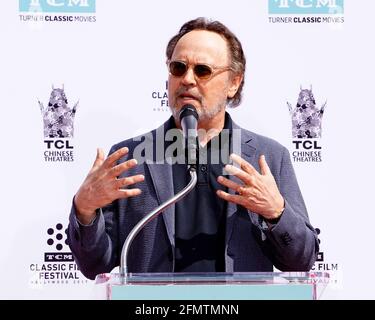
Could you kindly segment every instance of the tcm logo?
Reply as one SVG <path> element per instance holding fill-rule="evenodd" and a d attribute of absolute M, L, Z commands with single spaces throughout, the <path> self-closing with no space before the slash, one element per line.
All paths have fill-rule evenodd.
<path fill-rule="evenodd" d="M 57 223 L 55 227 L 48 228 L 47 232 L 48 236 L 47 244 L 51 249 L 55 249 L 55 252 L 44 252 L 44 262 L 59 262 L 74 261 L 72 253 L 68 252 L 60 252 L 68 245 L 67 234 L 67 229 L 65 229 L 61 223 Z"/>
<path fill-rule="evenodd" d="M 72 253 L 45 253 L 44 256 L 44 261 L 47 262 L 59 262 L 74 261 L 74 259 Z"/>
<path fill-rule="evenodd" d="M 96 0 L 19 0 L 19 12 L 39 12 L 62 13 L 96 13 Z"/>
<path fill-rule="evenodd" d="M 333 14 L 344 13 L 344 0 L 268 0 L 268 4 L 269 14 Z"/>

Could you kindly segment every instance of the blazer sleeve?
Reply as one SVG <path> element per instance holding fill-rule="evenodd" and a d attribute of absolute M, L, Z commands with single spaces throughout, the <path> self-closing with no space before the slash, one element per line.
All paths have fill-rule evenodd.
<path fill-rule="evenodd" d="M 103 273 L 107 273 L 111 272 L 113 268 L 117 266 L 119 260 L 118 253 L 117 224 L 116 222 L 117 216 L 115 212 L 116 202 L 110 205 L 97 210 L 97 215 L 93 223 L 87 226 L 80 224 L 76 216 L 76 210 L 73 202 L 70 214 L 68 232 L 68 241 L 74 257 L 75 261 L 83 275 L 88 278 L 94 280 L 96 275 Z"/>
<path fill-rule="evenodd" d="M 118 201 L 115 201 L 105 207 L 97 209 L 97 215 L 94 221 L 88 226 L 80 224 L 76 216 L 76 209 L 73 201 L 69 218 L 68 235 L 68 242 L 76 263 L 83 275 L 90 279 L 95 279 L 97 274 L 111 272 L 119 263 L 120 258 L 118 253 L 119 249 L 118 221 L 119 217 L 118 208 Z M 108 153 L 111 154 L 121 147 L 121 145 L 114 145 Z"/>
<path fill-rule="evenodd" d="M 310 223 L 306 207 L 297 181 L 288 150 L 283 146 L 282 158 L 279 173 L 273 173 L 278 184 L 279 189 L 285 201 L 285 207 L 280 219 L 276 224 L 271 227 L 266 226 L 266 223 L 260 219 L 262 231 L 266 236 L 264 240 L 268 243 L 268 246 L 271 251 L 271 259 L 274 265 L 281 271 L 307 271 L 311 269 L 316 259 L 319 249 L 319 245 L 316 231 Z"/>

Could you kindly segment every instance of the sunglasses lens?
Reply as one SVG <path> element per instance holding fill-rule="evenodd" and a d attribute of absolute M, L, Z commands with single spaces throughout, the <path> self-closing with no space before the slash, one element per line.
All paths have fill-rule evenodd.
<path fill-rule="evenodd" d="M 205 65 L 204 65 L 199 64 L 194 67 L 194 72 L 198 78 L 202 79 L 206 79 L 210 78 L 212 74 L 212 70 L 209 66 Z"/>
<path fill-rule="evenodd" d="M 186 73 L 187 69 L 187 65 L 182 62 L 176 61 L 171 61 L 169 65 L 169 70 L 172 75 L 177 77 L 181 77 L 182 76 Z"/>
<path fill-rule="evenodd" d="M 185 63 L 180 61 L 171 61 L 169 64 L 169 71 L 172 75 L 176 77 L 180 77 L 184 76 L 187 71 L 188 67 L 189 66 Z M 196 76 L 200 79 L 209 79 L 212 75 L 213 71 L 211 67 L 207 65 L 202 64 L 198 64 L 194 66 L 194 72 Z"/>

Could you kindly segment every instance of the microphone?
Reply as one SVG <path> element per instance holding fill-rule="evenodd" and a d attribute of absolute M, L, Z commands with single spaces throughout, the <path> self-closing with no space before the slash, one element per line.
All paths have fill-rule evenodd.
<path fill-rule="evenodd" d="M 185 140 L 187 163 L 192 166 L 196 166 L 197 162 L 197 149 L 198 151 L 197 139 L 198 135 L 197 130 L 199 117 L 195 107 L 191 104 L 187 104 L 182 107 L 179 114 L 179 118 Z"/>

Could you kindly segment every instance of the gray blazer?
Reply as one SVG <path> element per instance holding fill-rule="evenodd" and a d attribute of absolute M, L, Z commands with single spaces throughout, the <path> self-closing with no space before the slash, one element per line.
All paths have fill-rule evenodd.
<path fill-rule="evenodd" d="M 225 245 L 225 260 L 226 272 L 257 272 L 273 271 L 273 266 L 283 271 L 309 271 L 315 261 L 319 249 L 317 235 L 310 223 L 306 209 L 290 159 L 289 151 L 277 142 L 241 128 L 233 122 L 233 129 L 239 129 L 241 136 L 241 157 L 250 163 L 259 171 L 258 159 L 263 153 L 285 201 L 285 210 L 277 224 L 270 229 L 260 216 L 232 203 L 228 203 L 227 210 Z M 172 165 L 165 163 L 159 164 L 155 163 L 151 164 L 144 163 L 122 175 L 144 174 L 145 180 L 136 186 L 142 190 L 141 195 L 126 199 L 117 200 L 98 211 L 97 219 L 89 226 L 82 226 L 77 222 L 74 204 L 71 209 L 68 236 L 68 241 L 76 262 L 84 275 L 93 280 L 97 274 L 109 272 L 115 267 L 119 265 L 122 246 L 129 232 L 141 218 L 174 195 L 172 176 Z M 128 262 L 129 272 L 174 272 L 174 248 L 175 244 L 174 233 L 174 206 L 172 206 L 148 224 L 136 237 L 129 252 Z M 132 158 L 134 149 L 142 141 L 130 139 L 111 147 L 110 154 L 127 145 L 130 153 L 118 162 Z M 170 120 L 145 136 L 155 138 L 157 131 L 167 128 Z"/>

